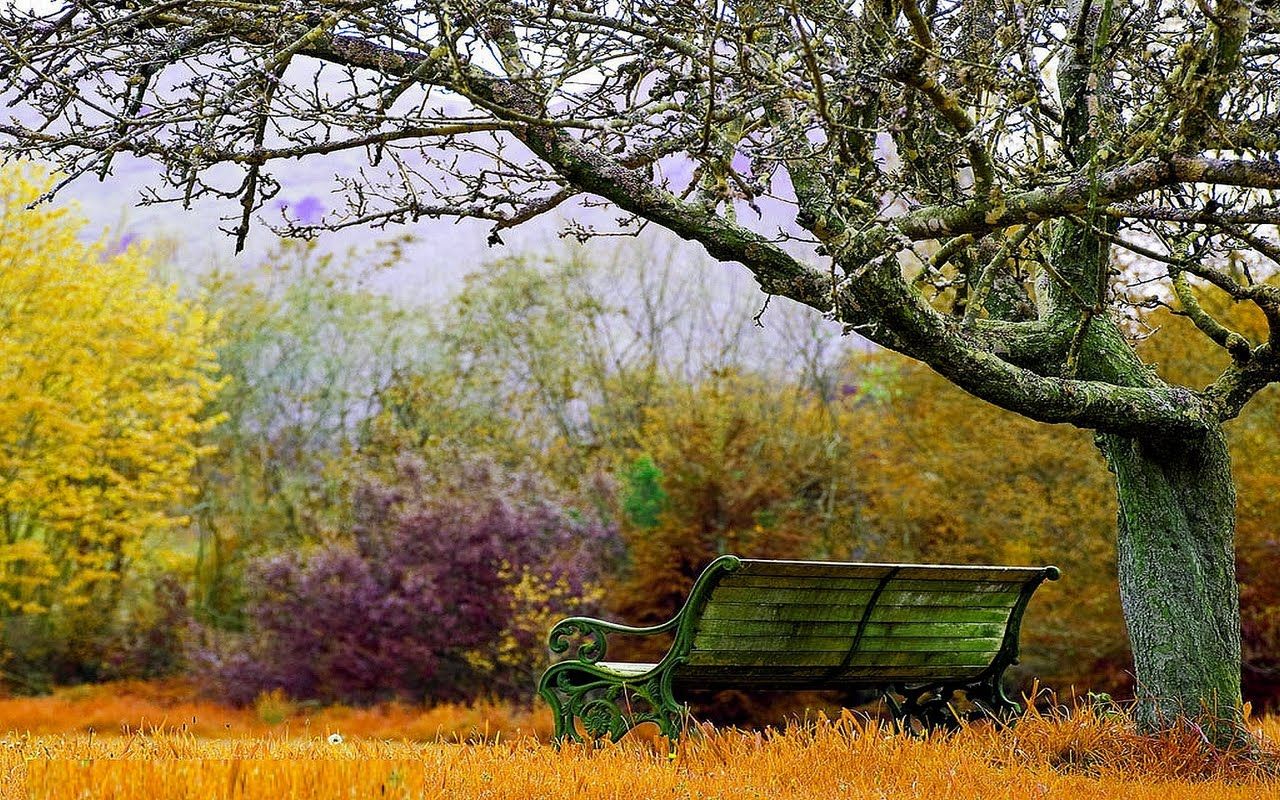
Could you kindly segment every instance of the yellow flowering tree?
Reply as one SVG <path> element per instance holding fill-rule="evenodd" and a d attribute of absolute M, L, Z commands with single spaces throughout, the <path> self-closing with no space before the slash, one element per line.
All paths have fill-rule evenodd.
<path fill-rule="evenodd" d="M 147 538 L 167 534 L 185 523 L 175 510 L 193 493 L 192 470 L 201 452 L 197 437 L 213 422 L 200 414 L 218 387 L 211 337 L 216 325 L 204 309 L 154 279 L 154 265 L 140 246 L 113 249 L 104 241 L 88 243 L 79 238 L 86 222 L 70 209 L 31 204 L 48 188 L 50 177 L 33 166 L 0 169 L 0 610 L 9 632 L 12 620 L 61 610 L 72 616 L 91 605 L 106 613 L 115 605 L 121 578 Z"/>

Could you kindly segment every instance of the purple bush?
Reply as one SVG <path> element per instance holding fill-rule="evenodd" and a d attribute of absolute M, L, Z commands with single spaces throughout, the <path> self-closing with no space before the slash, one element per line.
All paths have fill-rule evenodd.
<path fill-rule="evenodd" d="M 248 571 L 247 633 L 202 649 L 196 656 L 216 691 L 234 702 L 249 703 L 263 691 L 279 688 L 293 698 L 364 703 L 390 698 L 456 700 L 484 695 L 526 697 L 531 693 L 526 659 L 501 655 L 501 648 L 542 648 L 541 634 L 514 626 L 518 612 L 527 619 L 529 598 L 517 596 L 521 576 L 536 576 L 535 585 L 558 585 L 566 596 L 581 597 L 618 545 L 616 531 L 591 515 L 575 512 L 532 475 L 508 473 L 489 463 L 466 464 L 444 479 L 428 477 L 417 462 L 402 458 L 392 481 L 367 481 L 354 497 L 355 524 L 350 541 L 325 545 L 304 553 L 281 553 L 257 560 Z"/>

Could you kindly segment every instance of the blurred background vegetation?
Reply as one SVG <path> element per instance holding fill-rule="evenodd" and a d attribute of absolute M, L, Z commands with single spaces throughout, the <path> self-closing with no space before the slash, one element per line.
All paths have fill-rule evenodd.
<path fill-rule="evenodd" d="M 400 262 L 403 239 L 337 258 L 307 243 L 285 242 L 257 268 L 213 270 L 177 289 L 166 277 L 163 248 L 86 243 L 74 213 L 29 204 L 48 183 L 36 170 L 0 172 L 0 421 L 0 686 L 13 694 L 110 679 L 188 675 L 214 697 L 241 704 L 272 697 L 325 702 L 530 700 L 534 675 L 545 665 L 544 634 L 555 617 L 597 612 L 642 625 L 668 619 L 707 560 L 726 552 L 759 557 L 1060 565 L 1065 579 L 1042 589 L 1024 626 L 1021 680 L 1125 695 L 1129 662 L 1114 575 L 1114 501 L 1109 476 L 1087 432 L 1029 422 L 973 399 L 918 365 L 862 345 L 803 309 L 777 301 L 762 311 L 760 294 L 634 241 L 610 251 L 561 250 L 495 259 L 446 304 L 413 305 L 374 288 L 379 272 Z M 1280 512 L 1280 396 L 1271 389 L 1234 424 L 1247 697 L 1260 707 L 1280 699 L 1280 577 L 1275 570 Z M 1134 322 L 1143 349 L 1175 380 L 1197 387 L 1222 367 L 1185 320 L 1157 304 Z M 1244 309 L 1215 308 L 1238 329 L 1264 330 Z"/>

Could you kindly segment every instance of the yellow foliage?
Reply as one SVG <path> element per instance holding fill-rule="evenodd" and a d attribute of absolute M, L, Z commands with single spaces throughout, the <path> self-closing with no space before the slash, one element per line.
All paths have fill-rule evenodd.
<path fill-rule="evenodd" d="M 1088 433 L 1066 426 L 1048 426 L 1006 412 L 967 394 L 924 367 L 894 354 L 859 355 L 862 394 L 842 409 L 841 422 L 857 456 L 852 465 L 863 494 L 862 516 L 868 560 L 1016 564 L 1057 564 L 1065 577 L 1038 590 L 1021 633 L 1025 666 L 1065 693 L 1070 687 L 1121 690 L 1129 656 L 1115 579 L 1114 552 L 1115 502 L 1111 478 Z"/>
<path fill-rule="evenodd" d="M 216 324 L 203 307 L 180 298 L 176 288 L 153 280 L 154 265 L 140 246 L 112 252 L 103 241 L 87 244 L 78 237 L 85 223 L 72 210 L 43 205 L 28 207 L 49 186 L 49 177 L 34 167 L 0 170 L 0 612 L 33 613 L 57 603 L 72 608 L 89 603 L 96 589 L 117 579 L 145 536 L 170 532 L 185 521 L 173 508 L 192 493 L 191 471 L 202 451 L 196 440 L 215 420 L 200 420 L 200 411 L 218 388 L 211 340 Z"/>
<path fill-rule="evenodd" d="M 849 557 L 852 540 L 847 527 L 853 502 L 852 475 L 843 462 L 847 456 L 846 443 L 836 429 L 828 408 L 800 387 L 784 385 L 755 375 L 724 373 L 691 386 L 674 381 L 664 386 L 642 415 L 631 456 L 647 455 L 662 473 L 661 487 L 668 500 L 654 528 L 629 527 L 625 533 L 629 546 L 632 580 L 620 593 L 618 612 L 637 624 L 663 622 L 680 606 L 694 579 L 709 560 L 724 552 L 761 558 Z"/>
<path fill-rule="evenodd" d="M 498 666 L 527 675 L 531 686 L 539 672 L 547 666 L 548 658 L 544 644 L 546 632 L 562 617 L 585 613 L 595 608 L 605 597 L 602 587 L 588 587 L 576 591 L 564 577 L 558 578 L 550 573 L 542 574 L 526 569 L 511 584 L 512 609 L 493 655 L 489 656 L 477 651 L 466 655 L 471 666 L 491 670 Z M 504 580 L 511 581 L 515 576 L 510 565 L 504 563 L 502 573 Z"/>

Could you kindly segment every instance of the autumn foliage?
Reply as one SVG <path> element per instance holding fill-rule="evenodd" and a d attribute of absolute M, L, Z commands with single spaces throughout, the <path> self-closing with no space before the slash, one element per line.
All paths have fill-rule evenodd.
<path fill-rule="evenodd" d="M 243 705 L 272 690 L 295 700 L 370 702 L 380 700 L 465 700 L 481 696 L 525 698 L 537 674 L 544 633 L 561 613 L 594 611 L 601 566 L 616 544 L 616 532 L 595 519 L 556 502 L 553 488 L 485 462 L 457 463 L 449 474 L 430 474 L 423 463 L 405 457 L 388 480 L 370 479 L 357 489 L 352 537 L 298 553 L 280 553 L 255 561 L 246 577 L 250 636 L 222 636 L 208 630 L 209 646 L 196 652 L 197 674 L 222 697 Z"/>
<path fill-rule="evenodd" d="M 156 280 L 157 265 L 140 246 L 117 247 L 81 241 L 83 222 L 72 209 L 30 206 L 50 184 L 50 177 L 33 168 L 0 169 L 0 573 L 0 667 L 36 682 L 93 678 L 97 653 L 110 646 L 100 636 L 122 610 L 121 593 L 146 584 L 147 549 L 173 536 L 188 522 L 179 509 L 198 491 L 191 474 L 198 459 L 207 453 L 199 438 L 216 421 L 202 412 L 219 387 L 214 360 L 214 318 L 204 307 L 181 297 L 176 287 Z"/>
<path fill-rule="evenodd" d="M 0 586 L 3 687 L 10 693 L 39 692 L 56 683 L 194 674 L 210 695 L 251 709 L 308 703 L 469 702 L 498 696 L 528 702 L 534 677 L 548 662 L 542 636 L 556 617 L 587 610 L 635 624 L 659 623 L 674 614 L 703 565 L 723 552 L 752 557 L 1059 565 L 1065 578 L 1038 591 L 1022 630 L 1023 658 L 1011 679 L 1025 689 L 1035 677 L 1063 694 L 1131 691 L 1130 664 L 1114 575 L 1115 511 L 1111 481 L 1088 433 L 1032 423 L 970 397 L 919 365 L 824 334 L 823 322 L 782 307 L 751 323 L 752 310 L 644 257 L 596 263 L 579 251 L 554 260 L 506 259 L 470 279 L 446 309 L 400 305 L 370 287 L 400 256 L 397 241 L 358 254 L 348 263 L 300 242 L 281 245 L 256 272 L 213 271 L 186 293 L 161 282 L 145 248 L 82 243 L 73 211 L 29 204 L 46 179 L 33 169 L 5 171 L 0 317 L 7 378 L 0 400 Z M 1266 392 L 1231 428 L 1239 493 L 1239 553 L 1247 696 L 1261 707 L 1276 703 L 1280 645 L 1280 581 L 1274 571 L 1280 466 L 1276 396 Z M 1222 367 L 1183 318 L 1159 308 L 1133 320 L 1145 355 L 1172 379 L 1195 387 Z M 716 698 L 714 718 L 747 725 L 862 697 L 783 698 L 764 704 L 738 695 Z M 1238 330 L 1261 335 L 1262 318 L 1223 301 L 1209 310 Z M 656 658 L 666 644 L 656 638 L 611 649 L 620 658 Z"/>

